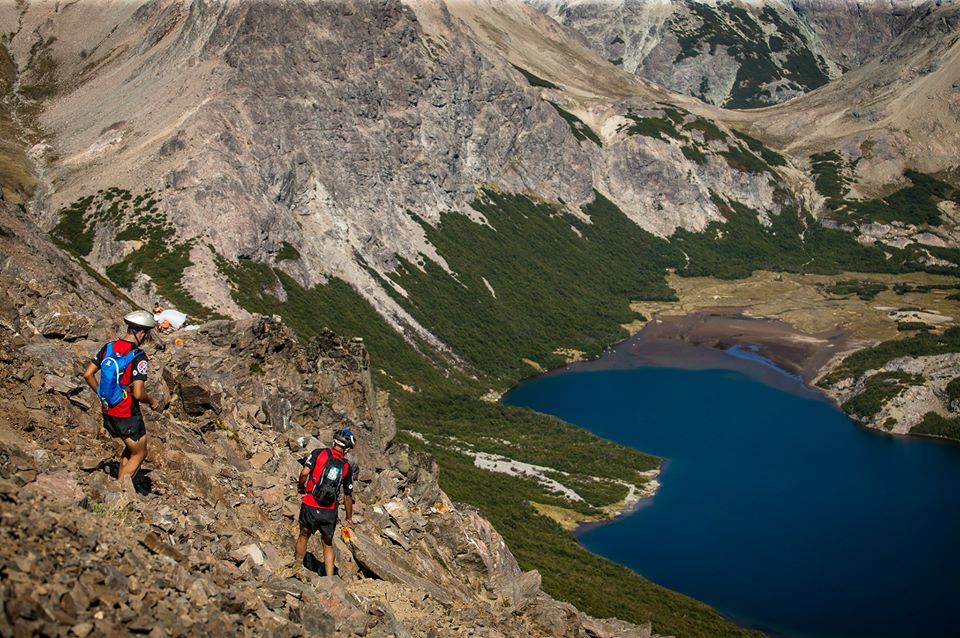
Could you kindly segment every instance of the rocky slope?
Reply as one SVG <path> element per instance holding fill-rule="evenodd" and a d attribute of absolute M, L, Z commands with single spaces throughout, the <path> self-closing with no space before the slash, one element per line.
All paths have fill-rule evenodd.
<path fill-rule="evenodd" d="M 664 118 L 663 105 L 672 95 L 613 68 L 541 14 L 518 5 L 491 10 L 485 5 L 429 3 L 295 3 L 278 10 L 275 4 L 190 5 L 164 0 L 146 3 L 52 5 L 39 2 L 4 8 L 3 30 L 12 34 L 5 46 L 17 69 L 15 88 L 6 96 L 16 114 L 41 107 L 42 142 L 21 132 L 37 179 L 36 206 L 43 228 L 54 228 L 65 206 L 111 188 L 156 195 L 155 215 L 174 233 L 163 254 L 182 249 L 189 262 L 176 282 L 214 310 L 242 317 L 218 274 L 217 257 L 275 263 L 306 287 L 336 276 L 352 284 L 396 327 L 443 349 L 384 289 L 378 277 L 393 271 L 397 258 L 444 263 L 410 212 L 434 225 L 445 210 L 477 216 L 469 207 L 479 186 L 534 194 L 578 214 L 597 188 L 643 228 L 662 235 L 679 228 L 700 229 L 723 216 L 708 194 L 713 192 L 774 214 L 780 209 L 766 176 L 734 167 L 716 153 L 743 145 L 735 140 L 707 142 L 707 158 L 692 160 L 680 151 L 701 138 L 671 139 L 628 133 L 632 118 Z M 89 209 L 83 223 L 97 228 L 87 258 L 99 270 L 133 259 L 139 245 L 116 239 L 126 227 Z M 515 31 L 507 44 L 477 34 L 469 12 L 483 12 L 483 20 L 511 20 Z M 526 46 L 550 46 L 560 72 L 548 74 L 514 46 L 521 32 L 531 36 Z M 157 293 L 171 297 L 170 286 L 139 277 L 125 284 L 142 304 Z M 565 90 L 533 86 L 512 64 L 561 82 Z M 297 251 L 294 259 L 278 260 L 285 244 Z M 595 142 L 573 131 L 584 125 L 598 138 Z"/>
<path fill-rule="evenodd" d="M 894 184 L 903 183 L 904 167 L 932 174 L 951 174 L 957 167 L 956 149 L 960 78 L 957 61 L 960 50 L 960 37 L 957 26 L 960 19 L 960 8 L 954 2 L 938 7 L 922 7 L 909 27 L 878 56 L 821 89 L 789 103 L 759 112 L 754 118 L 730 112 L 727 122 L 736 120 L 787 153 L 800 156 L 831 150 L 839 150 L 852 167 L 850 188 L 854 196 L 860 198 L 891 190 Z"/>
<path fill-rule="evenodd" d="M 602 194 L 640 228 L 662 237 L 727 222 L 732 202 L 752 210 L 765 228 L 784 210 L 801 206 L 829 225 L 851 231 L 861 242 L 917 251 L 923 265 L 942 268 L 956 262 L 958 215 L 955 198 L 940 198 L 937 225 L 837 215 L 833 199 L 859 202 L 908 184 L 905 168 L 950 178 L 957 162 L 957 5 L 873 7 L 851 23 L 853 6 L 697 4 L 537 5 L 556 16 L 597 16 L 594 26 L 640 33 L 639 24 L 658 24 L 654 35 L 616 45 L 662 57 L 686 42 L 702 53 L 661 69 L 737 74 L 744 70 L 769 89 L 806 90 L 797 79 L 768 81 L 728 55 L 734 48 L 781 70 L 789 57 L 812 56 L 825 76 L 869 60 L 826 86 L 784 105 L 748 112 L 717 109 L 644 81 L 590 49 L 583 37 L 526 4 L 488 2 L 291 3 L 280 12 L 274 4 L 199 5 L 157 0 L 138 4 L 24 3 L 0 7 L 3 28 L 2 125 L 12 133 L 0 151 L 6 197 L 20 200 L 33 188 L 29 209 L 41 226 L 143 306 L 159 296 L 197 316 L 249 316 L 237 301 L 238 282 L 225 275 L 231 266 L 264 263 L 306 288 L 338 279 L 345 281 L 418 350 L 432 353 L 441 367 L 470 368 L 462 343 L 448 348 L 425 299 L 405 290 L 411 278 L 396 275 L 408 266 L 426 273 L 435 263 L 455 281 L 460 277 L 429 238 L 448 210 L 488 223 L 476 207 L 478 189 L 527 195 L 583 220 L 583 206 Z M 839 195 L 823 192 L 816 153 L 833 153 Z M 277 280 L 262 286 L 277 303 L 286 302 L 290 287 Z M 496 304 L 496 288 L 485 275 L 484 298 L 481 303 Z M 781 156 L 736 131 L 746 131 L 785 153 Z M 716 64 L 703 64 L 712 48 Z"/>
<path fill-rule="evenodd" d="M 727 264 L 758 247 L 781 258 L 780 227 L 800 241 L 821 231 L 793 209 L 825 214 L 828 205 L 804 159 L 809 152 L 860 147 L 862 132 L 893 142 L 875 149 L 876 175 L 902 179 L 904 135 L 862 123 L 830 85 L 787 105 L 746 113 L 724 111 L 662 88 L 612 65 L 572 31 L 527 5 L 492 2 L 202 3 L 151 2 L 0 4 L 1 161 L 4 198 L 26 206 L 4 209 L 3 288 L 4 477 L 4 611 L 27 632 L 72 626 L 76 634 L 127 629 L 143 615 L 161 627 L 211 633 L 224 625 L 253 634 L 261 620 L 280 632 L 529 635 L 647 635 L 651 628 L 595 621 L 541 594 L 535 574 L 521 572 L 496 533 L 473 512 L 452 505 L 437 487 L 435 463 L 392 442 L 390 414 L 370 383 L 371 372 L 361 347 L 323 332 L 315 342 L 296 338 L 274 320 L 250 315 L 297 308 L 315 334 L 327 299 L 306 294 L 342 280 L 374 307 L 329 304 L 334 313 L 361 317 L 357 333 L 371 334 L 382 317 L 407 340 L 399 345 L 433 356 L 417 372 L 476 381 L 486 371 L 463 352 L 488 348 L 523 317 L 495 313 L 520 297 L 532 316 L 558 297 L 560 310 L 512 336 L 522 343 L 603 308 L 577 315 L 571 309 L 590 294 L 579 280 L 610 282 L 620 296 L 637 293 L 637 269 L 659 268 L 642 293 L 664 296 L 663 270 L 692 265 L 688 254 L 660 238 L 673 235 L 702 250 L 692 266 Z M 238 321 L 213 321 L 153 358 L 172 409 L 150 420 L 156 436 L 146 500 L 115 494 L 99 463 L 110 453 L 76 373 L 125 309 L 160 297 L 198 317 L 229 316 Z M 292 492 L 297 458 L 345 418 L 361 431 L 362 511 L 354 545 L 340 546 L 347 586 L 289 577 L 283 567 L 296 505 Z M 863 70 L 843 76 L 856 99 L 890 106 L 894 123 L 933 145 L 907 156 L 936 172 L 956 166 L 956 148 L 939 140 L 952 130 L 953 12 L 945 7 L 932 11 L 870 70 L 897 77 L 891 85 Z M 53 493 L 70 497 L 51 506 L 58 520 L 76 521 L 62 557 L 44 552 L 36 505 Z M 55 559 L 69 561 L 83 588 L 54 573 Z M 411 378 L 396 387 L 418 399 L 428 379 Z M 140 602 L 120 602 L 104 591 L 108 579 Z M 570 277 L 568 286 L 530 288 L 559 273 Z M 158 588 L 131 572 L 130 564 L 147 564 Z M 602 328 L 615 339 L 621 316 L 611 312 Z M 792 155 L 785 157 L 736 131 L 747 131 Z M 602 337 L 571 332 L 571 346 Z M 48 243 L 44 230 L 74 256 L 75 262 Z M 40 588 L 21 574 L 51 574 Z M 451 348 L 463 325 L 478 330 Z M 731 251 L 727 231 L 751 250 Z M 923 131 L 922 122 L 940 122 L 940 136 Z M 814 121 L 794 107 L 808 99 Z M 950 108 L 916 110 L 927 99 Z M 114 527 L 85 542 L 104 521 Z M 506 236 L 532 226 L 530 236 Z"/>
<path fill-rule="evenodd" d="M 559 22 L 578 31 L 594 49 L 613 64 L 683 94 L 695 96 L 711 104 L 732 108 L 752 108 L 783 102 L 821 86 L 878 53 L 911 22 L 917 1 L 878 3 L 801 1 L 792 3 L 772 2 L 713 2 L 691 1 L 650 2 L 577 0 L 529 0 L 531 4 Z"/>
<path fill-rule="evenodd" d="M 0 498 L 3 502 L 0 559 L 0 630 L 5 635 L 146 633 L 159 636 L 213 633 L 253 635 L 486 636 L 651 636 L 651 628 L 592 619 L 540 592 L 537 572 L 522 572 L 498 533 L 474 511 L 451 502 L 437 485 L 438 467 L 429 457 L 392 442 L 395 426 L 384 396 L 373 389 L 364 345 L 327 333 L 304 344 L 278 321 L 260 316 L 241 321 L 214 321 L 167 341 L 165 350 L 151 353 L 151 387 L 169 404 L 162 413 L 147 413 L 150 456 L 138 484 L 139 495 L 119 491 L 109 473 L 116 448 L 102 431 L 99 414 L 79 374 L 97 345 L 111 335 L 128 302 L 50 245 L 18 209 L 0 204 L 0 280 L 4 291 L 0 308 L 0 416 Z M 360 441 L 352 456 L 361 469 L 352 544 L 337 541 L 339 578 L 327 578 L 290 566 L 298 501 L 294 488 L 301 458 L 344 423 L 354 428 Z"/>

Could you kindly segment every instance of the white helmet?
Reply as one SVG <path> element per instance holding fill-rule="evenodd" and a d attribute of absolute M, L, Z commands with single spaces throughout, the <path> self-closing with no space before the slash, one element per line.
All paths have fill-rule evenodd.
<path fill-rule="evenodd" d="M 125 323 L 132 329 L 149 330 L 155 327 L 156 323 L 153 315 L 149 312 L 142 310 L 138 310 L 127 314 L 124 318 Z"/>

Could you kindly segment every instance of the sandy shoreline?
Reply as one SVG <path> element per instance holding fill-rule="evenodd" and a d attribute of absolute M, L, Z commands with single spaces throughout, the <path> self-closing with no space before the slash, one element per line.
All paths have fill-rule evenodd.
<path fill-rule="evenodd" d="M 643 367 L 664 367 L 688 369 L 728 369 L 740 372 L 783 391 L 833 401 L 829 396 L 813 385 L 832 362 L 863 346 L 841 327 L 817 333 L 805 333 L 783 321 L 753 317 L 743 314 L 742 307 L 700 308 L 684 315 L 655 313 L 643 329 L 625 340 L 611 346 L 598 358 L 574 362 L 545 374 L 558 374 L 575 370 L 610 370 Z"/>

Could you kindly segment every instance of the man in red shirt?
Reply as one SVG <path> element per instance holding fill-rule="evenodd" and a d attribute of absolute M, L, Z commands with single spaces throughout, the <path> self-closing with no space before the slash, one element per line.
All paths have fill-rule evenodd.
<path fill-rule="evenodd" d="M 124 318 L 128 330 L 126 335 L 117 340 L 103 346 L 87 367 L 83 375 L 89 386 L 96 392 L 99 386 L 96 376 L 102 367 L 110 344 L 114 357 L 121 358 L 135 350 L 133 358 L 120 374 L 119 384 L 123 392 L 121 401 L 111 407 L 103 403 L 104 426 L 113 437 L 121 439 L 124 445 L 117 477 L 119 481 L 130 480 L 135 476 L 147 454 L 145 426 L 139 403 L 144 402 L 149 404 L 152 410 L 159 410 L 160 402 L 149 395 L 145 389 L 148 370 L 148 357 L 140 348 L 143 343 L 151 340 L 151 332 L 155 325 L 154 315 L 142 310 L 129 313 Z"/>
<path fill-rule="evenodd" d="M 303 496 L 299 517 L 299 536 L 296 543 L 295 557 L 298 565 L 303 563 L 310 535 L 319 530 L 321 537 L 325 572 L 327 576 L 333 576 L 335 556 L 333 538 L 337 523 L 340 488 L 344 492 L 345 524 L 352 525 L 353 500 L 352 496 L 355 467 L 345 457 L 345 452 L 354 447 L 356 439 L 350 429 L 339 429 L 334 434 L 332 448 L 315 449 L 307 459 L 299 476 L 298 489 Z"/>

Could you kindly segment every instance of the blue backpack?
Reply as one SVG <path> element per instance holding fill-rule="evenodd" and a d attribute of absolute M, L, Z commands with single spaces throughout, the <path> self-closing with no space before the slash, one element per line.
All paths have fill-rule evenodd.
<path fill-rule="evenodd" d="M 127 395 L 127 387 L 121 384 L 121 379 L 124 372 L 133 360 L 141 351 L 137 348 L 132 348 L 126 355 L 120 356 L 114 352 L 114 342 L 110 342 L 106 347 L 100 372 L 100 376 L 97 393 L 106 408 L 113 408 L 125 399 Z"/>

